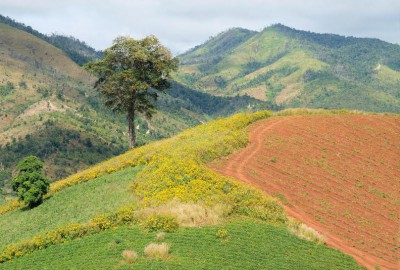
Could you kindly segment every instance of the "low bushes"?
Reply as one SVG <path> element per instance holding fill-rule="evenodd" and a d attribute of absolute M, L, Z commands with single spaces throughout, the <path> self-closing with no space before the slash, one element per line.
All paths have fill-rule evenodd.
<path fill-rule="evenodd" d="M 177 230 L 179 226 L 177 219 L 175 216 L 171 215 L 153 214 L 153 215 L 147 218 L 143 223 L 143 227 L 149 231 L 156 231 L 173 232 Z"/>
<path fill-rule="evenodd" d="M 119 225 L 133 223 L 135 220 L 133 215 L 134 207 L 125 207 L 120 209 L 116 212 L 108 215 L 100 215 L 85 224 L 71 224 L 36 236 L 31 239 L 6 246 L 2 251 L 0 255 L 0 263 L 1 263 L 34 251 L 43 249 L 51 245 L 62 243 L 68 240 L 71 240 L 119 226 Z"/>

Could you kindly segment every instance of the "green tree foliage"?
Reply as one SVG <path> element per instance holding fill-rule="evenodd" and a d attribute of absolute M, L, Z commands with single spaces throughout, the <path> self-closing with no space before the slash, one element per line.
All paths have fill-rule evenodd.
<path fill-rule="evenodd" d="M 16 166 L 19 171 L 18 175 L 12 180 L 12 186 L 13 190 L 17 192 L 18 198 L 19 200 L 23 201 L 31 208 L 38 205 L 42 202 L 44 195 L 48 192 L 49 188 L 49 181 L 43 176 L 41 171 L 43 167 L 43 163 L 35 156 L 27 156 Z"/>
<path fill-rule="evenodd" d="M 105 99 L 104 104 L 114 111 L 127 113 L 127 117 L 129 130 L 129 144 L 131 148 L 135 148 L 136 138 L 134 125 L 135 115 L 136 112 L 141 113 L 148 117 L 152 115 L 155 107 L 152 101 L 157 99 L 158 95 L 155 90 L 164 90 L 170 87 L 169 79 L 171 71 L 177 70 L 178 64 L 178 59 L 171 56 L 171 52 L 167 48 L 160 44 L 159 40 L 154 36 L 148 36 L 141 40 L 136 40 L 129 37 L 119 37 L 114 40 L 114 45 L 104 51 L 104 60 L 89 63 L 84 66 L 89 71 L 99 76 L 95 86 L 103 95 Z"/>
<path fill-rule="evenodd" d="M 15 88 L 14 84 L 13 83 L 8 81 L 5 85 L 0 85 L 0 96 L 6 96 L 13 92 L 13 91 Z"/>

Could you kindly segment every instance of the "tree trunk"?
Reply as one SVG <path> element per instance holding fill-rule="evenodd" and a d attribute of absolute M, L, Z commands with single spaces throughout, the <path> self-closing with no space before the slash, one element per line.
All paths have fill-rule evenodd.
<path fill-rule="evenodd" d="M 136 138 L 135 127 L 134 125 L 135 113 L 134 109 L 130 109 L 128 112 L 128 117 L 127 115 L 128 123 L 128 128 L 129 142 L 129 146 L 131 149 L 135 148 Z"/>

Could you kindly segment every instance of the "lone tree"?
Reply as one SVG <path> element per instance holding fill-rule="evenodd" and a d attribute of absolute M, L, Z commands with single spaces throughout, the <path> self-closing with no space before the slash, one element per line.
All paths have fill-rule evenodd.
<path fill-rule="evenodd" d="M 155 36 L 149 36 L 139 40 L 124 36 L 115 39 L 113 45 L 109 48 L 105 50 L 103 60 L 88 63 L 84 66 L 88 71 L 93 73 L 98 76 L 94 88 L 100 91 L 103 95 L 105 99 L 104 104 L 114 111 L 127 113 L 129 140 L 129 144 L 130 148 L 135 148 L 136 138 L 134 123 L 136 112 L 144 114 L 147 117 L 151 117 L 154 112 L 155 107 L 152 101 L 156 100 L 158 96 L 156 90 L 162 91 L 170 87 L 169 79 L 171 72 L 177 69 L 178 65 L 178 59 L 171 56 L 171 52 L 167 48 L 163 46 Z"/>
<path fill-rule="evenodd" d="M 43 176 L 41 171 L 43 167 L 43 163 L 35 156 L 27 156 L 16 166 L 19 172 L 17 176 L 12 179 L 12 186 L 13 190 L 17 192 L 18 199 L 25 202 L 30 208 L 34 207 L 42 203 L 43 197 L 49 190 L 49 181 Z"/>

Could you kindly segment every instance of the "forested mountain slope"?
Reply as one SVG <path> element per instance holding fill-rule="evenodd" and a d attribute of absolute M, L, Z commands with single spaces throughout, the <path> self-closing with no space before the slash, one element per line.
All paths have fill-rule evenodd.
<path fill-rule="evenodd" d="M 285 107 L 336 108 L 343 108 L 382 112 L 400 112 L 400 46 L 376 39 L 347 37 L 331 34 L 320 34 L 297 30 L 278 24 L 266 28 L 260 32 L 255 32 L 234 28 L 222 33 L 189 51 L 179 56 L 181 60 L 181 67 L 175 77 L 179 82 L 212 94 L 227 96 L 248 94 L 261 100 L 268 100 Z"/>

